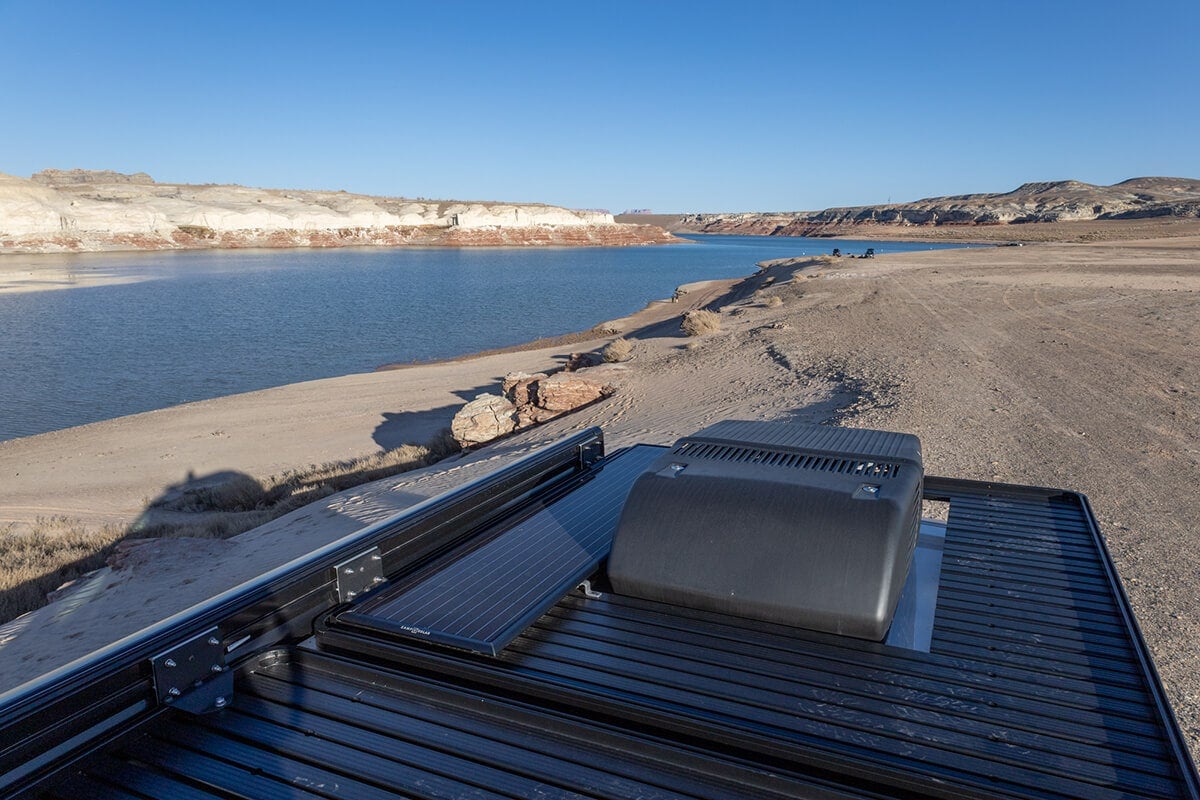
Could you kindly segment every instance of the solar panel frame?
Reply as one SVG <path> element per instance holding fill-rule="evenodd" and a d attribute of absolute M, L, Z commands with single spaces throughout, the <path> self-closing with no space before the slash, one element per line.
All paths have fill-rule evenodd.
<path fill-rule="evenodd" d="M 635 449 L 607 463 L 592 480 L 565 496 L 551 502 L 480 545 L 466 547 L 434 570 L 426 571 L 416 579 L 373 593 L 337 617 L 341 623 L 494 657 L 567 592 L 594 571 L 608 554 L 623 502 L 635 477 L 658 456 L 654 450 Z"/>

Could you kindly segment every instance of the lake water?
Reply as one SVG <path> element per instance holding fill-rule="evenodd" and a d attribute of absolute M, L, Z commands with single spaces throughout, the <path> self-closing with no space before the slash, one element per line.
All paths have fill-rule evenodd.
<path fill-rule="evenodd" d="M 490 249 L 368 249 L 174 252 L 65 256 L 3 256 L 0 267 L 53 263 L 81 288 L 0 294 L 0 441 L 183 403 L 296 382 L 371 370 L 382 364 L 442 358 L 579 330 L 634 312 L 653 300 L 668 298 L 680 283 L 748 275 L 760 260 L 831 252 L 860 253 L 869 246 L 882 253 L 935 248 L 928 244 L 705 235 L 683 245 L 621 248 Z M 87 286 L 88 278 L 99 274 L 127 283 Z"/>

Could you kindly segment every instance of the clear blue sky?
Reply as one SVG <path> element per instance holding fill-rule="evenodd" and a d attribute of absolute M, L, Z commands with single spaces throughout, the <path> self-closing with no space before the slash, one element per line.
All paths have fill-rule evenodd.
<path fill-rule="evenodd" d="M 164 182 L 237 182 L 253 186 L 343 189 L 374 194 L 547 202 L 577 207 L 648 207 L 658 211 L 793 210 L 1012 188 L 1025 181 L 1072 178 L 1102 184 L 1142 175 L 1200 176 L 1200 0 L 944 2 L 462 2 L 79 2 L 0 0 L 0 171 L 23 176 L 50 166 L 145 171 Z"/>

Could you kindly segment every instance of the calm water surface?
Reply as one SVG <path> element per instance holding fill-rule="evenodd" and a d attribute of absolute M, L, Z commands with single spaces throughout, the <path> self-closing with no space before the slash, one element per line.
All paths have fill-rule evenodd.
<path fill-rule="evenodd" d="M 650 301 L 669 297 L 680 283 L 750 275 L 760 260 L 827 253 L 836 245 L 845 253 L 859 253 L 871 245 L 880 253 L 932 249 L 937 245 L 704 235 L 684 245 L 623 248 L 223 251 L 47 257 L 81 277 L 102 272 L 133 283 L 0 295 L 0 441 L 187 402 L 295 382 L 371 370 L 384 363 L 443 358 L 584 329 L 638 310 Z"/>

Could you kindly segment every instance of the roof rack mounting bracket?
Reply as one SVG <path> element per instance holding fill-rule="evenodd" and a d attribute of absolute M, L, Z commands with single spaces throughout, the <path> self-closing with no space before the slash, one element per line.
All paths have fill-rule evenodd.
<path fill-rule="evenodd" d="M 589 578 L 579 582 L 578 588 L 588 599 L 603 599 L 603 593 L 594 589 Z"/>
<path fill-rule="evenodd" d="M 382 569 L 382 556 L 379 547 L 372 547 L 336 565 L 336 580 L 338 599 L 340 603 L 347 603 L 381 585 L 385 582 Z"/>
<path fill-rule="evenodd" d="M 225 653 L 218 628 L 214 627 L 169 649 L 150 659 L 157 702 L 195 714 L 210 713 L 226 707 L 232 699 L 233 677 L 225 662 Z"/>
<path fill-rule="evenodd" d="M 578 449 L 579 459 L 579 467 L 584 470 L 590 468 L 604 456 L 604 442 L 602 434 L 593 439 L 580 445 Z"/>

